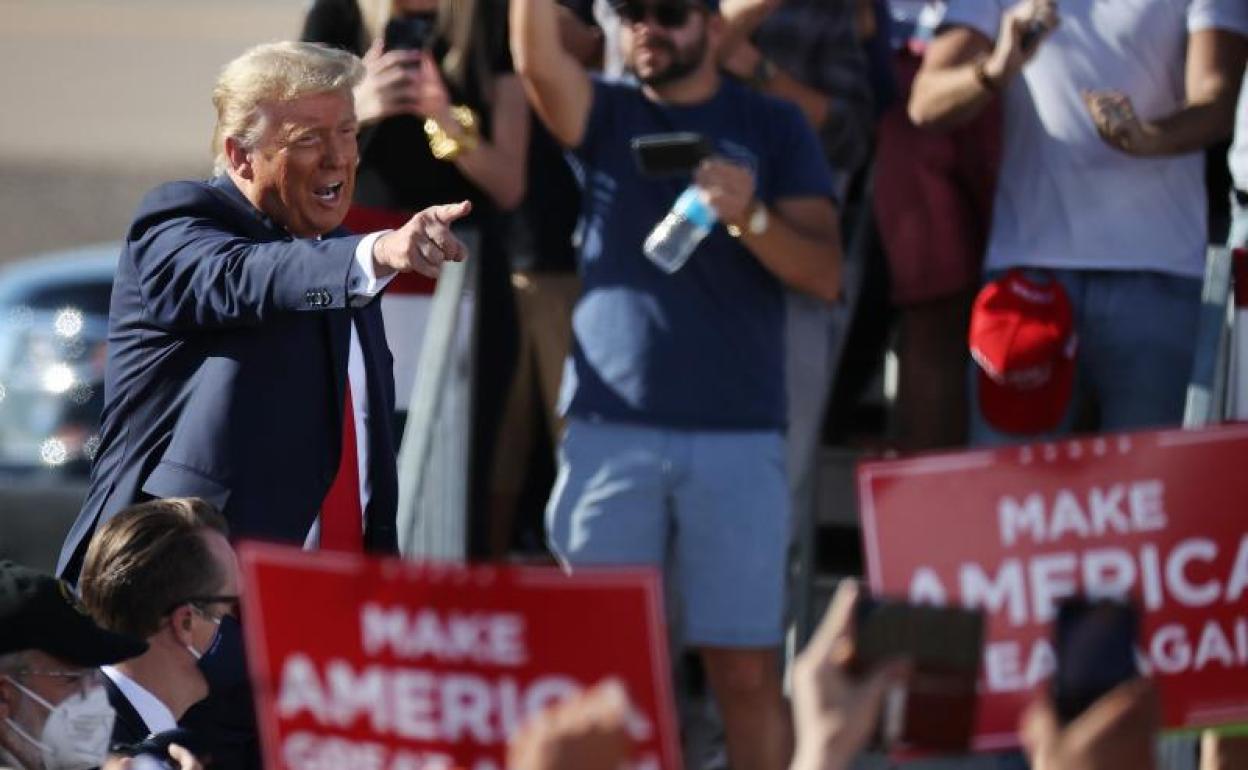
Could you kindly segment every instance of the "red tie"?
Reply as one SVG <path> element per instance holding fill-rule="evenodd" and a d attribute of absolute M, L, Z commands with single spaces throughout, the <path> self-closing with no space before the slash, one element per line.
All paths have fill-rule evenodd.
<path fill-rule="evenodd" d="M 342 436 L 342 448 L 340 465 L 333 483 L 326 494 L 322 507 L 320 545 L 321 549 L 359 553 L 363 551 L 363 514 L 361 504 L 359 471 L 353 401 L 349 379 L 346 386 Z"/>

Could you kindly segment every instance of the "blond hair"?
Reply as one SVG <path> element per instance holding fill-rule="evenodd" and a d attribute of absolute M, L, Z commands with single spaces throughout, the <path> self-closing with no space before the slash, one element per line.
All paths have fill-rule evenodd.
<path fill-rule="evenodd" d="M 327 92 L 350 91 L 362 79 L 364 71 L 361 61 L 353 54 L 321 44 L 301 42 L 278 42 L 255 46 L 226 65 L 219 76 L 213 91 L 213 101 L 217 114 L 212 145 L 215 156 L 215 170 L 218 174 L 226 172 L 225 139 L 231 136 L 247 148 L 255 147 L 264 131 L 264 106 Z"/>

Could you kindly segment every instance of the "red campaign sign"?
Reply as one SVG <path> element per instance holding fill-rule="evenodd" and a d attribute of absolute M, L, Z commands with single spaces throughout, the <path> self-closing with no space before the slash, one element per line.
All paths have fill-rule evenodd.
<path fill-rule="evenodd" d="M 1112 435 L 995 450 L 866 463 L 857 472 L 869 585 L 873 591 L 923 602 L 985 608 L 987 620 L 975 745 L 980 750 L 1016 746 L 1017 721 L 1024 706 L 1053 672 L 1052 624 L 1058 599 L 1074 593 L 1132 597 L 1141 609 L 1140 663 L 1161 687 L 1165 726 L 1177 728 L 1248 721 L 1248 468 L 1248 425 L 1194 431 L 1170 431 Z"/>
<path fill-rule="evenodd" d="M 266 768 L 296 770 L 500 770 L 504 765 L 507 739 L 528 716 L 609 676 L 622 681 L 635 708 L 629 725 L 636 736 L 644 736 L 632 767 L 638 770 L 680 770 L 659 580 L 655 573 L 641 569 L 586 571 L 570 577 L 552 568 L 457 566 L 304 551 L 282 546 L 246 544 L 242 548 L 247 652 L 255 681 Z"/>

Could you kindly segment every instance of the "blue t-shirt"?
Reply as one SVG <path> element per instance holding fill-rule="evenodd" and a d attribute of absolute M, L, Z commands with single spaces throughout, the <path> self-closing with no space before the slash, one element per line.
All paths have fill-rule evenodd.
<path fill-rule="evenodd" d="M 697 105 L 665 105 L 648 101 L 635 84 L 594 81 L 593 104 L 582 145 L 573 151 L 584 175 L 580 264 L 584 292 L 573 314 L 574 345 L 564 379 L 564 401 L 571 417 L 689 429 L 770 430 L 785 426 L 784 341 L 784 291 L 779 281 L 719 224 L 678 272 L 667 275 L 644 256 L 641 244 L 692 180 L 685 178 L 654 180 L 640 175 L 633 158 L 629 140 L 640 135 L 677 131 L 697 131 L 712 140 L 716 153 L 750 166 L 757 176 L 757 198 L 769 206 L 786 197 L 833 197 L 831 174 L 817 140 L 796 106 L 759 94 L 728 78 L 712 99 Z"/>

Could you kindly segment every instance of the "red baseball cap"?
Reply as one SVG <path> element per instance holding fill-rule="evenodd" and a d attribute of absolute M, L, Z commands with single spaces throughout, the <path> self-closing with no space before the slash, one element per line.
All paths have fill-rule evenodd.
<path fill-rule="evenodd" d="M 1014 270 L 985 286 L 976 297 L 972 312 L 969 334 L 970 353 L 978 366 L 978 395 L 980 412 L 992 426 L 1001 431 L 1014 434 L 1035 434 L 1052 430 L 1060 424 L 1072 397 L 1077 343 L 1070 302 L 1063 287 L 1056 281 L 1043 282 L 1030 279 L 1021 270 Z"/>

